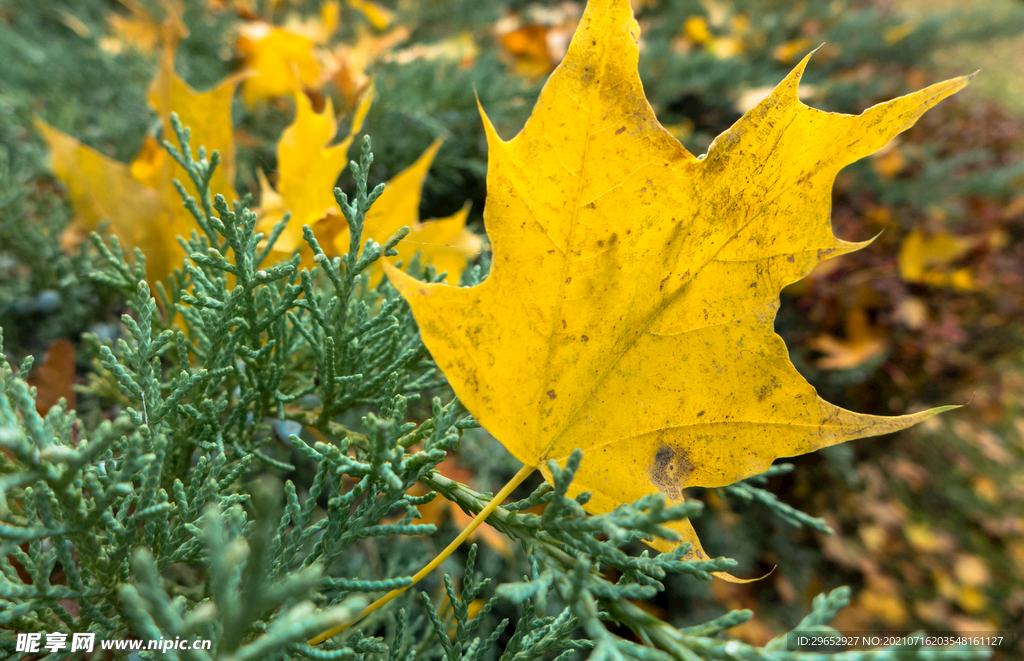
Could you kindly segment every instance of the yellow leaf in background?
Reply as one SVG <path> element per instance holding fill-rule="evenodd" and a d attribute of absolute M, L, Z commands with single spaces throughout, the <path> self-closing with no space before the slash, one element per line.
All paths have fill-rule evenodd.
<path fill-rule="evenodd" d="M 322 113 L 315 113 L 306 94 L 296 94 L 296 115 L 294 121 L 284 130 L 277 147 L 278 167 L 277 190 L 273 192 L 261 177 L 262 196 L 258 230 L 267 234 L 283 218 L 285 211 L 291 211 L 292 215 L 288 225 L 275 243 L 275 251 L 283 257 L 303 245 L 302 232 L 303 225 L 315 226 L 336 204 L 332 191 L 339 176 L 348 163 L 348 150 L 355 135 L 360 131 L 373 96 L 372 85 L 355 113 L 349 135 L 338 144 L 330 145 L 337 132 L 337 124 L 329 98 Z"/>
<path fill-rule="evenodd" d="M 469 260 L 477 256 L 481 250 L 482 239 L 464 227 L 469 210 L 468 205 L 452 216 L 423 223 L 419 220 L 419 209 L 423 183 L 442 141 L 436 140 L 414 163 L 387 182 L 384 192 L 366 215 L 363 237 L 382 243 L 404 226 L 411 228 L 409 234 L 396 248 L 399 258 L 407 265 L 416 252 L 421 254 L 421 263 L 434 264 L 438 272 L 447 271 L 449 282 L 457 283 Z M 334 245 L 335 254 L 346 254 L 349 248 L 349 237 L 347 228 L 335 234 Z M 370 274 L 370 286 L 376 286 L 383 274 L 378 261 Z M 345 221 L 340 216 L 331 217 L 338 226 Z"/>
<path fill-rule="evenodd" d="M 907 164 L 907 160 L 899 146 L 898 140 L 893 140 L 873 155 L 871 159 L 871 163 L 876 172 L 884 179 L 891 179 L 903 171 Z"/>
<path fill-rule="evenodd" d="M 963 290 L 968 290 L 974 288 L 973 273 L 969 268 L 952 269 L 948 266 L 960 259 L 976 247 L 988 240 L 983 236 L 965 237 L 957 236 L 942 232 L 927 236 L 919 227 L 906 236 L 902 242 L 897 262 L 900 274 L 904 281 Z"/>
<path fill-rule="evenodd" d="M 514 69 L 517 74 L 529 78 L 538 78 L 549 73 L 553 69 L 554 64 L 548 50 L 547 41 L 547 26 L 531 24 L 501 35 L 499 39 L 501 44 L 513 58 L 515 64 Z"/>
<path fill-rule="evenodd" d="M 785 64 L 791 63 L 799 56 L 811 49 L 812 43 L 810 39 L 803 37 L 782 44 L 776 47 L 772 51 L 772 56 L 777 60 Z"/>
<path fill-rule="evenodd" d="M 735 37 L 722 37 L 713 39 L 709 46 L 709 50 L 717 57 L 721 59 L 725 59 L 733 57 L 742 53 L 746 50 L 742 40 Z"/>
<path fill-rule="evenodd" d="M 147 276 L 151 284 L 163 280 L 181 261 L 184 253 L 176 241 L 178 236 L 187 236 L 197 227 L 193 217 L 184 207 L 180 196 L 172 183 L 175 178 L 187 182 L 188 176 L 163 150 L 153 137 L 148 137 L 131 165 L 115 161 L 38 120 L 37 125 L 50 147 L 55 174 L 65 183 L 76 214 L 76 230 L 93 231 L 106 219 L 129 253 L 136 248 L 142 250 L 147 259 Z M 191 147 L 195 156 L 202 145 L 210 155 L 215 149 L 220 152 L 221 161 L 210 182 L 211 193 L 234 199 L 234 146 L 231 119 L 231 98 L 239 78 L 234 76 L 207 92 L 197 92 L 178 76 L 174 68 L 175 49 L 186 28 L 172 11 L 162 27 L 164 44 L 157 73 L 150 86 L 148 100 L 163 122 L 163 136 L 174 144 L 175 140 L 169 119 L 171 111 L 177 113 L 183 125 L 191 130 Z"/>
<path fill-rule="evenodd" d="M 115 54 L 120 52 L 126 46 L 141 53 L 149 54 L 154 53 L 160 44 L 161 36 L 161 24 L 153 18 L 142 3 L 138 0 L 121 0 L 121 4 L 128 8 L 128 16 L 112 11 L 108 13 L 107 19 L 112 35 L 100 40 L 100 46 L 104 51 Z"/>
<path fill-rule="evenodd" d="M 925 523 L 911 523 L 904 526 L 903 531 L 907 540 L 912 547 L 917 550 L 926 553 L 933 553 L 939 550 L 941 546 L 940 542 L 930 527 Z"/>
<path fill-rule="evenodd" d="M 348 6 L 362 13 L 376 30 L 381 31 L 387 29 L 394 19 L 394 13 L 387 9 L 375 3 L 368 0 L 347 0 Z"/>
<path fill-rule="evenodd" d="M 690 16 L 685 21 L 683 27 L 683 35 L 692 42 L 698 44 L 706 44 L 710 42 L 712 37 L 704 18 L 699 16 Z"/>
<path fill-rule="evenodd" d="M 247 104 L 252 105 L 258 101 L 299 92 L 302 87 L 314 88 L 319 85 L 321 77 L 321 66 L 313 51 L 315 43 L 306 36 L 264 23 L 254 23 L 242 26 L 237 45 L 246 67 L 257 73 L 243 84 L 243 98 Z"/>
<path fill-rule="evenodd" d="M 356 26 L 357 38 L 354 45 L 343 44 L 338 46 L 331 58 L 329 77 L 345 98 L 347 108 L 354 106 L 369 84 L 369 78 L 366 72 L 371 64 L 396 45 L 406 40 L 412 32 L 408 27 L 400 26 L 383 35 L 375 35 L 363 26 Z"/>
<path fill-rule="evenodd" d="M 887 44 L 893 44 L 901 40 L 910 34 L 916 29 L 917 25 L 916 21 L 907 21 L 893 28 L 891 28 L 884 33 L 883 37 Z"/>
<path fill-rule="evenodd" d="M 961 584 L 973 587 L 981 587 L 988 584 L 991 580 L 991 575 L 988 567 L 983 558 L 976 555 L 964 553 L 957 556 L 954 567 L 954 573 Z"/>
<path fill-rule="evenodd" d="M 461 67 L 471 66 L 479 53 L 479 49 L 471 33 L 463 30 L 459 35 L 428 44 L 417 44 L 395 52 L 386 54 L 379 59 L 383 61 L 405 64 L 418 60 L 441 60 L 458 61 Z"/>
<path fill-rule="evenodd" d="M 52 171 L 66 186 L 69 199 L 76 213 L 73 230 L 84 234 L 97 230 L 101 222 L 109 220 L 111 230 L 129 252 L 136 247 L 143 249 L 149 267 L 155 269 L 165 268 L 165 256 L 159 233 L 159 225 L 171 223 L 170 216 L 162 204 L 157 190 L 137 181 L 132 175 L 130 166 L 108 157 L 37 119 L 35 123 L 50 149 Z"/>
<path fill-rule="evenodd" d="M 147 135 L 140 150 L 130 165 L 130 173 L 135 180 L 151 188 L 158 188 L 160 180 L 160 174 L 163 168 L 165 160 L 169 158 L 168 154 L 156 138 L 151 135 Z"/>
<path fill-rule="evenodd" d="M 157 74 L 149 87 L 148 100 L 162 121 L 164 139 L 177 144 L 169 119 L 172 112 L 177 114 L 183 126 L 188 127 L 191 133 L 190 143 L 193 154 L 197 159 L 200 147 L 205 147 L 208 159 L 214 150 L 219 151 L 220 163 L 210 181 L 210 193 L 223 195 L 228 201 L 234 199 L 235 161 L 233 129 L 231 114 L 232 98 L 241 76 L 227 78 L 209 91 L 199 92 L 186 83 L 177 73 L 174 66 L 175 48 L 167 45 L 162 53 Z M 166 268 L 147 274 L 152 281 L 164 279 L 171 269 L 179 265 L 184 254 L 176 240 L 177 236 L 187 237 L 198 228 L 192 215 L 184 208 L 180 195 L 172 183 L 176 177 L 187 184 L 187 176 L 177 163 L 161 153 L 160 171 L 156 178 L 156 186 L 165 209 L 169 210 L 174 220 L 171 224 L 160 228 L 164 250 L 168 253 Z M 167 43 L 176 45 L 173 35 L 165 38 Z M 147 157 L 145 149 L 140 156 Z"/>
<path fill-rule="evenodd" d="M 243 82 L 242 93 L 245 103 L 252 105 L 258 101 L 300 92 L 303 88 L 318 89 L 323 81 L 322 55 L 317 52 L 317 47 L 325 43 L 337 28 L 339 7 L 338 1 L 322 4 L 320 20 L 294 23 L 282 27 L 259 21 L 243 25 L 236 45 L 246 67 L 254 74 Z"/>
<path fill-rule="evenodd" d="M 845 324 L 845 339 L 836 338 L 830 335 L 820 335 L 808 341 L 809 348 L 827 355 L 816 362 L 816 368 L 828 370 L 837 370 L 852 369 L 863 365 L 883 355 L 887 347 L 884 330 L 881 326 L 871 327 L 866 312 L 857 306 L 848 313 Z"/>
<path fill-rule="evenodd" d="M 420 282 L 387 263 L 388 276 L 410 304 L 428 349 L 469 411 L 525 465 L 538 467 L 549 481 L 548 459 L 563 464 L 576 447 L 585 453 L 570 493 L 592 492 L 586 509 L 599 514 L 652 493 L 663 492 L 671 503 L 682 499 L 686 486 L 722 486 L 765 471 L 775 459 L 907 427 L 945 408 L 895 418 L 857 414 L 826 403 L 794 368 L 773 325 L 781 288 L 805 276 L 819 262 L 863 247 L 834 237 L 830 220 L 832 183 L 840 168 L 877 150 L 940 100 L 967 85 L 967 77 L 948 81 L 850 116 L 811 109 L 798 101 L 798 83 L 809 58 L 805 58 L 774 92 L 713 142 L 702 161 L 689 154 L 659 123 L 646 100 L 637 71 L 639 30 L 627 0 L 590 0 L 564 61 L 549 78 L 525 128 L 511 140 L 502 140 L 484 115 L 489 151 L 485 221 L 495 252 L 490 276 L 472 289 Z M 697 558 L 706 558 L 689 523 L 673 524 Z M 678 544 L 655 540 L 653 547 L 667 551 Z"/>
<path fill-rule="evenodd" d="M 868 587 L 858 594 L 856 605 L 868 613 L 873 617 L 896 629 L 903 626 L 909 617 L 909 613 L 899 592 L 899 588 L 893 579 L 879 575 L 868 576 Z"/>

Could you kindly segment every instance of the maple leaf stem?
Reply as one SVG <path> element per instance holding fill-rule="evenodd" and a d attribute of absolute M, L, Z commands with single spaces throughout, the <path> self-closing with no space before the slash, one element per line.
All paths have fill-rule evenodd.
<path fill-rule="evenodd" d="M 360 614 L 350 621 L 323 632 L 308 641 L 308 645 L 316 645 L 343 631 L 391 601 L 418 582 L 436 568 L 455 551 L 524 480 L 534 472 L 535 467 L 525 464 L 491 499 L 487 504 L 447 547 L 430 562 L 412 577 L 412 582 L 403 587 L 392 590 L 365 608 Z"/>

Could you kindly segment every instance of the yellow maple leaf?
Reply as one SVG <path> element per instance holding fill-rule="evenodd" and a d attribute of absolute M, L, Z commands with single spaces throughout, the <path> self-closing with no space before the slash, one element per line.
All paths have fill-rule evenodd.
<path fill-rule="evenodd" d="M 53 172 L 66 185 L 68 197 L 76 213 L 74 231 L 89 232 L 96 230 L 101 222 L 109 220 L 111 230 L 127 248 L 150 246 L 157 241 L 153 219 L 161 217 L 163 211 L 157 191 L 134 178 L 129 165 L 114 160 L 38 119 L 34 122 L 50 149 Z M 149 262 L 155 258 L 154 253 L 145 250 Z"/>
<path fill-rule="evenodd" d="M 196 226 L 194 218 L 184 207 L 180 196 L 173 184 L 173 179 L 187 180 L 185 173 L 163 150 L 152 137 L 148 137 L 139 153 L 130 165 L 112 159 L 37 119 L 36 124 L 50 148 L 54 173 L 65 183 L 77 219 L 72 231 L 81 233 L 95 230 L 102 221 L 109 220 L 111 229 L 129 251 L 138 247 L 146 257 L 148 278 L 151 284 L 164 279 L 185 255 L 177 242 L 177 236 L 188 236 Z M 211 193 L 233 198 L 234 164 L 234 147 L 230 112 L 232 95 L 239 79 L 233 76 L 207 92 L 197 92 L 178 76 L 174 68 L 175 47 L 185 28 L 175 15 L 164 24 L 165 49 L 161 56 L 158 72 L 149 89 L 149 101 L 164 123 L 164 137 L 174 142 L 169 118 L 171 112 L 177 113 L 182 124 L 191 130 L 191 147 L 196 155 L 200 146 L 220 152 L 221 161 L 210 182 Z"/>
<path fill-rule="evenodd" d="M 283 217 L 286 211 L 293 213 L 289 223 L 275 243 L 274 251 L 283 257 L 302 246 L 302 225 L 312 225 L 323 239 L 318 223 L 335 205 L 333 190 L 336 180 L 348 162 L 347 152 L 356 133 L 360 131 L 373 96 L 372 85 L 356 110 L 349 135 L 336 145 L 328 145 L 335 137 L 337 126 L 331 101 L 327 99 L 323 112 L 316 114 L 308 97 L 300 92 L 296 94 L 296 115 L 293 123 L 285 129 L 278 143 L 278 170 L 277 191 L 272 190 L 260 173 L 262 196 L 258 229 L 267 234 Z"/>
<path fill-rule="evenodd" d="M 242 95 L 245 102 L 251 106 L 258 101 L 300 92 L 303 88 L 312 89 L 318 88 L 323 80 L 322 54 L 318 53 L 317 47 L 323 45 L 338 26 L 339 3 L 335 0 L 322 4 L 320 19 L 292 23 L 282 27 L 259 21 L 243 24 L 236 45 L 246 67 L 254 74 L 243 83 Z"/>
<path fill-rule="evenodd" d="M 840 168 L 877 150 L 937 102 L 968 84 L 964 76 L 873 107 L 857 117 L 815 110 L 799 102 L 797 88 L 809 55 L 770 95 L 714 141 L 704 159 L 694 158 L 659 124 L 645 98 L 637 71 L 639 30 L 627 0 L 591 0 L 563 64 L 550 77 L 525 128 L 513 140 L 502 140 L 484 114 L 489 153 L 485 222 L 495 250 L 492 273 L 472 289 L 422 283 L 386 264 L 389 276 L 411 305 L 426 345 L 469 412 L 521 461 L 552 479 L 546 461 L 564 463 L 575 447 L 585 453 L 570 493 L 592 492 L 586 509 L 597 514 L 657 491 L 678 502 L 687 486 L 724 486 L 766 470 L 776 458 L 801 454 L 841 442 L 903 429 L 949 407 L 894 418 L 859 414 L 826 403 L 795 369 L 773 325 L 781 288 L 805 276 L 818 262 L 864 247 L 835 238 L 830 225 L 831 186 Z M 706 558 L 688 521 L 672 525 L 698 558 Z M 665 551 L 678 544 L 656 539 L 650 545 Z"/>

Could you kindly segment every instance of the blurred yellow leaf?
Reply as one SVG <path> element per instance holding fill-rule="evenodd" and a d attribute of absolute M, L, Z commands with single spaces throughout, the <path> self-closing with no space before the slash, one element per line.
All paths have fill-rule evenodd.
<path fill-rule="evenodd" d="M 145 185 L 134 178 L 129 165 L 116 161 L 81 143 L 76 139 L 37 119 L 35 124 L 49 147 L 53 172 L 65 185 L 75 216 L 72 230 L 86 233 L 97 230 L 100 223 L 109 220 L 111 230 L 128 250 L 138 247 L 143 249 L 150 269 L 165 269 L 162 239 L 157 231 L 160 224 L 171 224 L 171 216 L 163 206 L 156 189 Z"/>
<path fill-rule="evenodd" d="M 896 583 L 893 579 L 879 575 L 868 576 L 868 586 L 859 593 L 856 602 L 857 606 L 894 629 L 901 627 L 907 622 L 909 615 Z"/>
<path fill-rule="evenodd" d="M 977 614 L 985 610 L 988 604 L 988 600 L 982 592 L 973 586 L 962 586 L 957 589 L 955 600 L 958 606 L 968 613 L 973 614 Z"/>
<path fill-rule="evenodd" d="M 127 8 L 130 13 L 126 16 L 115 11 L 108 12 L 107 21 L 111 34 L 100 40 L 100 46 L 104 51 L 115 54 L 121 52 L 125 46 L 139 52 L 149 54 L 155 52 L 160 43 L 161 35 L 161 24 L 154 19 L 139 0 L 121 0 L 121 4 Z"/>
<path fill-rule="evenodd" d="M 683 33 L 684 37 L 697 44 L 706 44 L 710 42 L 712 37 L 710 31 L 704 18 L 700 16 L 690 16 L 685 21 L 683 27 Z"/>
<path fill-rule="evenodd" d="M 337 131 L 337 123 L 329 97 L 322 113 L 316 113 L 305 94 L 296 94 L 296 117 L 284 131 L 277 145 L 278 173 L 276 191 L 271 190 L 261 176 L 261 206 L 257 212 L 260 217 L 258 230 L 268 235 L 288 210 L 292 214 L 289 222 L 275 244 L 274 250 L 282 259 L 304 244 L 302 237 L 302 227 L 306 224 L 318 229 L 317 225 L 336 205 L 333 190 L 337 179 L 348 163 L 348 151 L 352 141 L 361 128 L 372 101 L 373 91 L 372 85 L 356 110 L 348 136 L 337 144 L 330 145 Z"/>
<path fill-rule="evenodd" d="M 917 25 L 915 21 L 907 21 L 889 29 L 882 35 L 887 44 L 893 44 L 901 40 L 910 34 L 916 29 Z"/>
<path fill-rule="evenodd" d="M 960 259 L 986 239 L 980 236 L 972 237 L 960 237 L 943 232 L 926 235 L 919 227 L 906 236 L 902 243 L 898 258 L 898 265 L 901 277 L 905 281 L 964 290 L 974 288 L 972 269 L 967 268 L 952 269 L 947 266 Z"/>
<path fill-rule="evenodd" d="M 791 63 L 799 56 L 803 55 L 813 46 L 810 38 L 802 37 L 781 44 L 772 49 L 772 56 L 777 60 L 785 64 Z"/>
<path fill-rule="evenodd" d="M 323 56 L 316 48 L 324 44 L 337 28 L 339 7 L 338 2 L 334 1 L 322 4 L 320 19 L 292 23 L 282 27 L 259 21 L 242 25 L 237 43 L 237 48 L 247 68 L 254 74 L 246 79 L 242 88 L 243 99 L 249 106 L 258 101 L 300 92 L 303 88 L 317 89 L 323 82 Z"/>
<path fill-rule="evenodd" d="M 347 0 L 348 6 L 363 14 L 375 29 L 382 31 L 386 29 L 391 24 L 394 19 L 394 14 L 389 10 L 369 0 Z"/>
<path fill-rule="evenodd" d="M 883 328 L 870 326 L 866 312 L 859 306 L 848 312 L 845 322 L 845 339 L 840 339 L 825 333 L 807 341 L 809 347 L 826 355 L 816 362 L 816 366 L 820 369 L 835 370 L 850 369 L 864 365 L 884 353 L 887 345 Z"/>
<path fill-rule="evenodd" d="M 76 231 L 95 231 L 101 221 L 109 220 L 111 229 L 129 251 L 139 248 L 147 258 L 147 276 L 151 283 L 164 279 L 173 268 L 179 265 L 183 254 L 176 237 L 187 236 L 197 227 L 191 214 L 183 207 L 181 198 L 173 184 L 174 179 L 188 180 L 187 176 L 175 162 L 167 156 L 152 137 L 148 138 L 131 165 L 118 162 L 80 143 L 75 139 L 37 120 L 36 124 L 51 149 L 53 171 L 65 183 L 76 217 Z M 183 125 L 191 130 L 191 147 L 196 157 L 201 146 L 209 153 L 220 151 L 221 162 L 210 182 L 211 192 L 233 200 L 234 148 L 230 111 L 232 96 L 239 77 L 229 78 L 208 92 L 197 92 L 181 79 L 174 70 L 174 49 L 185 28 L 173 15 L 164 24 L 164 47 L 157 74 L 149 89 L 148 101 L 162 120 L 164 136 L 174 142 L 169 117 L 172 111 L 177 113 Z"/>
<path fill-rule="evenodd" d="M 903 171 L 907 164 L 907 160 L 895 139 L 888 144 L 872 156 L 871 163 L 876 172 L 884 179 L 891 179 Z"/>
<path fill-rule="evenodd" d="M 987 565 L 983 559 L 977 555 L 967 554 L 961 554 L 957 556 L 954 566 L 954 573 L 960 583 L 967 586 L 980 587 L 988 584 L 991 580 L 991 576 Z"/>
<path fill-rule="evenodd" d="M 396 45 L 406 40 L 412 32 L 408 27 L 400 26 L 383 35 L 375 35 L 363 26 L 356 26 L 357 39 L 354 44 L 340 44 L 332 55 L 329 76 L 345 99 L 347 107 L 352 107 L 362 95 L 369 83 L 369 78 L 366 72 L 371 64 Z"/>

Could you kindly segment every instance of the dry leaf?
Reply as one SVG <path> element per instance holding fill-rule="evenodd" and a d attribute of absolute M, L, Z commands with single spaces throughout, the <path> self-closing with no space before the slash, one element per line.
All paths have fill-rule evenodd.
<path fill-rule="evenodd" d="M 810 339 L 807 344 L 811 349 L 827 354 L 816 362 L 816 368 L 828 370 L 840 370 L 856 368 L 865 364 L 884 354 L 887 348 L 884 328 L 879 326 L 871 327 L 864 308 L 856 307 L 847 314 L 845 326 L 846 336 L 843 340 L 827 334 Z"/>
<path fill-rule="evenodd" d="M 41 363 L 37 364 L 26 380 L 29 385 L 36 387 L 36 411 L 43 416 L 62 398 L 66 400 L 68 410 L 76 407 L 76 394 L 73 388 L 75 376 L 75 347 L 69 340 L 60 338 L 51 345 Z"/>
<path fill-rule="evenodd" d="M 791 365 L 784 343 L 772 328 L 781 288 L 805 276 L 818 262 L 864 246 L 835 239 L 830 224 L 831 185 L 840 168 L 877 150 L 938 101 L 967 85 L 968 78 L 954 79 L 851 116 L 814 110 L 799 102 L 796 91 L 808 57 L 767 98 L 712 143 L 705 159 L 694 158 L 659 124 L 645 98 L 637 71 L 639 30 L 627 0 L 591 0 L 565 59 L 550 77 L 525 128 L 514 139 L 503 141 L 484 115 L 489 150 L 485 222 L 495 251 L 491 275 L 471 289 L 416 281 L 388 263 L 388 275 L 412 306 L 426 345 L 469 412 L 519 459 L 551 478 L 546 461 L 564 462 L 575 447 L 585 453 L 571 493 L 592 492 L 587 508 L 597 514 L 657 491 L 678 502 L 686 486 L 722 486 L 764 471 L 775 458 L 800 454 L 844 441 L 899 430 L 946 408 L 896 418 L 856 414 L 824 402 Z M 691 526 L 685 521 L 674 525 L 697 557 L 705 557 Z M 659 540 L 651 544 L 665 551 L 677 545 Z"/>

